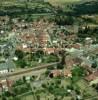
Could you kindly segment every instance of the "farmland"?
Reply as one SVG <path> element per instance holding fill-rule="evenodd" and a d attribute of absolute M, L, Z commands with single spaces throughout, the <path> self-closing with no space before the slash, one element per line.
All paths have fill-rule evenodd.
<path fill-rule="evenodd" d="M 46 0 L 49 2 L 53 5 L 63 5 L 67 3 L 76 3 L 82 1 L 80 0 Z"/>

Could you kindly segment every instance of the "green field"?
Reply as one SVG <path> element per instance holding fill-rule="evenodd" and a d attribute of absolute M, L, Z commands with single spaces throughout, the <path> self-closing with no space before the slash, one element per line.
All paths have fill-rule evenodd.
<path fill-rule="evenodd" d="M 70 3 L 82 1 L 80 0 L 46 0 L 52 4 L 59 4 Z"/>

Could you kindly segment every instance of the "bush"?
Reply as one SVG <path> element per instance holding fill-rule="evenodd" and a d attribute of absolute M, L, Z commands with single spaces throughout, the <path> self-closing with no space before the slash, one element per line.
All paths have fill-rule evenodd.
<path fill-rule="evenodd" d="M 21 68 L 25 68 L 27 65 L 26 61 L 24 60 L 18 60 L 17 63 L 17 65 L 21 67 Z"/>

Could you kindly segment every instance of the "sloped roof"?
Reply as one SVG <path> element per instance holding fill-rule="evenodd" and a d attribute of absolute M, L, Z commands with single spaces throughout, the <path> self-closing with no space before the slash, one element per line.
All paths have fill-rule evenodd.
<path fill-rule="evenodd" d="M 97 71 L 86 77 L 84 78 L 88 81 L 92 81 L 96 79 L 97 77 L 98 79 L 98 69 Z"/>
<path fill-rule="evenodd" d="M 14 63 L 11 59 L 9 60 L 4 63 L 0 63 L 0 70 L 8 69 L 15 68 L 15 64 Z"/>

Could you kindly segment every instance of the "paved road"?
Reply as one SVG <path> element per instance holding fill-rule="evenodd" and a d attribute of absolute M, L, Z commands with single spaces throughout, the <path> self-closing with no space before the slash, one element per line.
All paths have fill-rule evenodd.
<path fill-rule="evenodd" d="M 55 63 L 50 63 L 38 66 L 34 68 L 23 69 L 19 71 L 6 74 L 7 75 L 2 75 L 1 74 L 0 79 L 10 78 L 17 77 L 18 78 L 19 77 L 20 79 L 20 76 L 27 75 L 32 74 L 30 73 L 34 74 L 36 72 L 38 75 L 37 70 L 39 73 L 39 71 L 48 67 L 50 67 L 59 63 L 60 62 L 53 62 Z"/>

